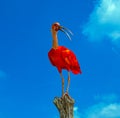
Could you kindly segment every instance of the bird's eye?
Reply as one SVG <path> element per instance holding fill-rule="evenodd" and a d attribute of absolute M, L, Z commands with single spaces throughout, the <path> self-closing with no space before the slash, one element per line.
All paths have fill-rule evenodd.
<path fill-rule="evenodd" d="M 56 32 L 57 31 L 61 28 L 60 27 L 58 24 L 54 24 L 52 27 L 52 30 L 53 28 Z"/>

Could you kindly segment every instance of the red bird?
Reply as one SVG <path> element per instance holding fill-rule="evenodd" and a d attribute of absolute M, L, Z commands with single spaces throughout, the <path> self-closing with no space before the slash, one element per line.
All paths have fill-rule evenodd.
<path fill-rule="evenodd" d="M 59 46 L 58 43 L 57 33 L 59 30 L 63 32 L 67 35 L 69 39 L 71 39 L 69 35 L 66 31 L 68 31 L 70 33 L 72 32 L 66 28 L 62 26 L 59 26 L 61 25 L 57 22 L 53 24 L 51 29 L 53 41 L 52 44 L 52 49 L 48 52 L 48 56 L 52 65 L 53 65 L 54 67 L 55 65 L 58 70 L 62 79 L 62 97 L 64 94 L 64 79 L 62 73 L 62 69 L 66 69 L 68 72 L 68 83 L 66 92 L 68 93 L 69 86 L 70 82 L 70 71 L 72 71 L 72 73 L 77 74 L 82 73 L 80 68 L 79 64 L 75 55 L 72 51 L 67 48 L 63 46 Z"/>

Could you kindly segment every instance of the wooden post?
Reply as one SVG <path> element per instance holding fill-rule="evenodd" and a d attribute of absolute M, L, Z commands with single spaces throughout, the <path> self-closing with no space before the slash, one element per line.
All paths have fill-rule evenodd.
<path fill-rule="evenodd" d="M 66 92 L 61 98 L 59 97 L 55 97 L 53 102 L 57 108 L 59 112 L 60 116 L 60 118 L 74 118 L 73 113 L 74 99 L 72 99 Z"/>

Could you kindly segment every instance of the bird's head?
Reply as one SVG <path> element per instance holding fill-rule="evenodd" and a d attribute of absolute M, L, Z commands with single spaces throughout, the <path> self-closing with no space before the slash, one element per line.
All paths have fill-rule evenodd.
<path fill-rule="evenodd" d="M 63 32 L 67 35 L 67 37 L 71 40 L 71 38 L 69 34 L 73 35 L 73 33 L 68 28 L 66 28 L 60 25 L 58 22 L 56 22 L 54 24 L 52 24 L 52 27 L 51 30 L 53 33 L 57 33 L 59 30 Z M 69 34 L 68 33 L 69 33 Z"/>

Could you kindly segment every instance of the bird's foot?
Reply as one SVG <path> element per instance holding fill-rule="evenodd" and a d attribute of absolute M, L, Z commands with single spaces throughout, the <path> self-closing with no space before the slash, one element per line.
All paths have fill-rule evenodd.
<path fill-rule="evenodd" d="M 65 94 L 68 95 L 69 95 L 68 91 L 66 91 Z"/>
<path fill-rule="evenodd" d="M 61 95 L 63 96 L 62 97 L 66 96 L 64 95 L 69 95 L 67 91 Z"/>
<path fill-rule="evenodd" d="M 65 92 L 62 96 L 61 98 L 64 99 L 65 97 L 66 95 L 67 97 L 67 98 L 71 99 L 71 97 L 70 97 L 68 92 Z"/>

